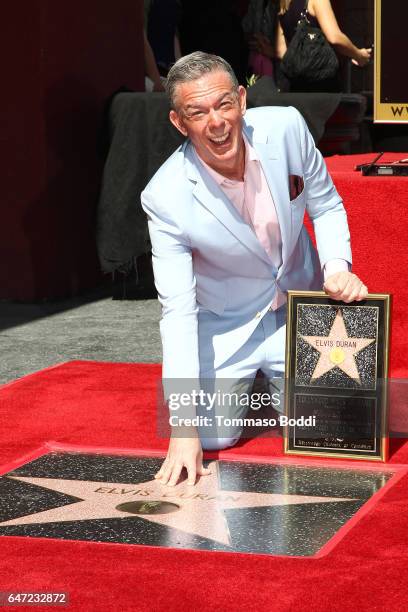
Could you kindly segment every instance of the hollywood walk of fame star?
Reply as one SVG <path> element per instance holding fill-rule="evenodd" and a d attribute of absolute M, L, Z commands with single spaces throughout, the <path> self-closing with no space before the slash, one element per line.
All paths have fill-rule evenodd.
<path fill-rule="evenodd" d="M 360 376 L 354 356 L 376 340 L 373 338 L 359 338 L 349 337 L 345 325 L 341 309 L 338 309 L 332 326 L 328 336 L 307 336 L 301 335 L 302 339 L 320 353 L 319 359 L 312 375 L 311 380 L 316 379 L 336 367 L 340 368 L 345 374 L 356 381 L 361 384 Z"/>
<path fill-rule="evenodd" d="M 0 527 L 19 525 L 54 523 L 97 519 L 137 517 L 194 535 L 210 539 L 225 545 L 230 545 L 231 541 L 227 522 L 223 510 L 238 508 L 262 507 L 354 501 L 350 498 L 319 497 L 315 496 L 233 491 L 220 490 L 218 484 L 218 470 L 217 461 L 210 462 L 211 474 L 201 478 L 195 486 L 187 485 L 186 480 L 173 487 L 162 485 L 156 480 L 137 483 L 112 483 L 63 479 L 8 476 L 8 478 L 70 495 L 79 499 L 70 504 L 9 520 L 0 523 Z M 132 508 L 137 510 L 132 515 Z"/>

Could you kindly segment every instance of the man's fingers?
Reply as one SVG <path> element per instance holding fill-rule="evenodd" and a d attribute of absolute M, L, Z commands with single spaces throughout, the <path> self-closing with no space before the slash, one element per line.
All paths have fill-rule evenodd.
<path fill-rule="evenodd" d="M 209 468 L 205 468 L 202 464 L 198 466 L 197 467 L 197 474 L 201 476 L 205 476 L 211 474 L 211 469 Z"/>
<path fill-rule="evenodd" d="M 183 466 L 181 463 L 176 463 L 173 467 L 172 473 L 170 478 L 168 482 L 168 486 L 174 486 L 176 485 L 181 473 Z"/>
<path fill-rule="evenodd" d="M 162 484 L 167 484 L 167 483 L 172 475 L 174 467 L 174 463 L 169 462 L 165 468 L 161 477 L 160 480 Z"/>
<path fill-rule="evenodd" d="M 360 301 L 364 300 L 367 296 L 368 292 L 367 287 L 360 282 L 358 286 L 350 297 L 350 302 L 355 301 Z"/>
<path fill-rule="evenodd" d="M 188 477 L 187 484 L 190 485 L 194 485 L 196 482 L 197 476 L 206 476 L 211 474 L 211 469 L 207 468 L 206 468 L 200 463 L 199 462 L 196 466 L 190 465 L 192 466 L 187 466 Z"/>
<path fill-rule="evenodd" d="M 331 296 L 339 300 L 338 296 L 342 296 L 348 285 L 351 279 L 349 274 L 344 275 L 341 273 L 330 277 L 325 281 L 324 286 L 325 291 Z"/>
<path fill-rule="evenodd" d="M 328 278 L 324 284 L 324 288 L 326 292 L 327 293 L 331 295 L 336 295 L 340 292 L 340 288 L 337 282 L 333 279 Z"/>
<path fill-rule="evenodd" d="M 195 464 L 193 460 L 192 462 L 186 465 L 188 479 L 187 477 L 187 484 L 190 485 L 195 485 L 196 479 L 196 474 L 197 472 Z"/>
<path fill-rule="evenodd" d="M 183 463 L 167 463 L 167 465 L 162 465 L 159 471 L 155 476 L 156 479 L 160 480 L 161 484 L 169 486 L 175 486 L 179 480 L 183 467 Z M 210 468 L 206 468 L 202 465 L 196 464 L 192 462 L 185 466 L 187 471 L 187 484 L 193 486 L 196 482 L 197 476 L 206 476 L 212 473 Z"/>
<path fill-rule="evenodd" d="M 366 299 L 368 295 L 368 289 L 366 285 L 362 284 L 358 297 L 357 296 L 356 301 L 361 301 Z"/>
<path fill-rule="evenodd" d="M 179 479 L 183 469 L 186 468 L 187 470 L 188 483 L 194 485 L 198 471 L 197 467 L 202 465 L 202 448 L 198 436 L 192 436 L 189 438 L 180 438 L 172 437 L 169 444 L 169 449 L 166 457 L 156 475 L 157 480 L 163 485 L 172 486 L 177 485 Z"/>
<path fill-rule="evenodd" d="M 355 274 L 341 272 L 330 277 L 324 282 L 324 291 L 333 299 L 347 303 L 364 300 L 368 294 L 368 289 Z"/>
<path fill-rule="evenodd" d="M 350 303 L 357 300 L 360 294 L 362 284 L 360 282 L 357 287 L 352 290 L 346 297 L 344 301 L 345 301 L 348 303 Z"/>
<path fill-rule="evenodd" d="M 156 474 L 155 478 L 159 479 L 163 485 L 174 486 L 176 485 L 178 481 L 183 468 L 181 462 L 176 464 L 170 464 L 161 467 L 160 471 Z M 197 476 L 205 476 L 211 474 L 211 470 L 202 466 L 197 466 L 193 463 L 189 463 L 186 467 L 188 477 L 187 482 L 188 485 L 195 485 Z"/>
<path fill-rule="evenodd" d="M 356 301 L 360 301 L 366 298 L 368 293 L 367 287 L 362 283 L 358 277 L 354 277 L 351 282 L 347 285 L 345 290 L 341 298 L 344 302 L 349 303 Z"/>
<path fill-rule="evenodd" d="M 357 278 L 357 283 L 355 277 L 351 276 L 348 281 L 345 285 L 340 295 L 339 299 L 347 303 L 353 301 L 354 297 L 357 293 L 356 294 L 356 289 L 358 289 L 361 283 Z"/>
<path fill-rule="evenodd" d="M 167 457 L 163 462 L 159 470 L 155 475 L 154 477 L 157 479 L 160 479 L 163 475 L 165 471 L 168 464 L 168 462 Z"/>

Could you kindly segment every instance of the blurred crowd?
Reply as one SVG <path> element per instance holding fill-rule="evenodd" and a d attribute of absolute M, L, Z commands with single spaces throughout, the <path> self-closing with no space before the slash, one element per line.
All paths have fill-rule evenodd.
<path fill-rule="evenodd" d="M 342 91 L 341 73 L 329 81 L 314 86 L 299 79 L 291 83 L 280 69 L 280 63 L 295 33 L 297 24 L 303 13 L 311 24 L 321 29 L 327 40 L 339 55 L 350 59 L 359 66 L 364 67 L 371 59 L 371 49 L 359 48 L 343 33 L 338 24 L 330 0 L 207 0 L 203 2 L 188 0 L 144 0 L 144 32 L 146 89 L 152 91 L 163 91 L 163 81 L 170 67 L 180 56 L 198 50 L 220 55 L 231 64 L 241 84 L 246 85 L 251 75 L 272 77 L 275 87 L 282 91 Z"/>

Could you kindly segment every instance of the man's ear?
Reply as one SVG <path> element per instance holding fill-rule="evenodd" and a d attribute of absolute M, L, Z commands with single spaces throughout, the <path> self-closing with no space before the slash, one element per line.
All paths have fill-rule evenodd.
<path fill-rule="evenodd" d="M 246 111 L 246 97 L 247 93 L 246 88 L 241 85 L 238 88 L 238 90 L 239 102 L 242 115 L 244 115 Z"/>
<path fill-rule="evenodd" d="M 172 109 L 169 114 L 169 118 L 171 122 L 182 135 L 187 136 L 187 132 L 186 128 L 185 128 L 182 120 L 179 115 L 176 111 Z"/>

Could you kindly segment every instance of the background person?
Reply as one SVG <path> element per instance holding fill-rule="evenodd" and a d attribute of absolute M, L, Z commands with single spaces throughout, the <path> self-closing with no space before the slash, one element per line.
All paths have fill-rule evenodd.
<path fill-rule="evenodd" d="M 336 50 L 340 54 L 351 59 L 353 63 L 361 67 L 365 67 L 371 58 L 371 49 L 357 48 L 347 36 L 341 31 L 332 7 L 330 0 L 309 0 L 306 11 L 306 15 L 312 26 L 319 27 L 324 34 L 327 40 Z M 295 33 L 297 24 L 305 7 L 305 0 L 280 0 L 280 12 L 279 17 L 280 25 L 278 26 L 276 47 L 278 56 L 282 58 Z M 343 90 L 339 73 L 334 78 L 312 83 L 300 79 L 289 81 L 282 79 L 280 83 L 280 89 L 288 89 L 293 92 L 306 92 L 310 91 L 335 92 Z"/>
<path fill-rule="evenodd" d="M 186 55 L 196 51 L 201 51 L 222 56 L 232 67 L 240 84 L 246 85 L 247 55 L 247 47 L 242 27 L 240 5 L 236 0 L 180 0 L 182 12 L 180 26 L 180 42 L 182 54 Z"/>
<path fill-rule="evenodd" d="M 144 0 L 144 11 L 145 28 L 148 40 L 153 52 L 160 75 L 165 77 L 172 64 L 181 57 L 180 45 L 178 33 L 178 28 L 181 17 L 181 8 L 178 0 Z"/>
<path fill-rule="evenodd" d="M 279 0 L 250 0 L 247 13 L 243 19 L 242 24 L 250 50 L 248 61 L 249 72 L 261 76 L 265 75 L 273 77 L 274 73 L 273 61 L 276 55 L 275 45 L 277 34 L 279 6 Z"/>
<path fill-rule="evenodd" d="M 144 54 L 145 76 L 145 87 L 146 91 L 164 92 L 165 88 L 159 71 L 156 63 L 153 51 L 147 38 L 146 32 L 144 30 L 143 34 L 144 38 Z"/>

